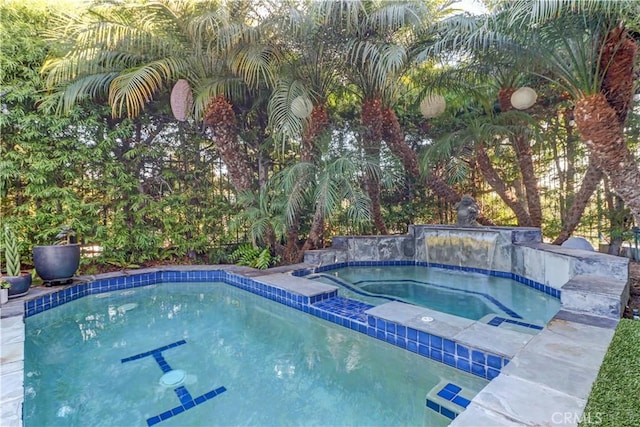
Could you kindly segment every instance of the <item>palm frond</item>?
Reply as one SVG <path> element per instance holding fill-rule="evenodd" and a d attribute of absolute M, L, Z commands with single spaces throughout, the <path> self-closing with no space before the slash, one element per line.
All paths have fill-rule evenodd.
<path fill-rule="evenodd" d="M 313 164 L 305 162 L 298 162 L 284 169 L 273 178 L 275 186 L 282 189 L 285 200 L 285 216 L 288 226 L 292 224 L 295 217 L 302 212 L 309 200 L 310 193 L 315 185 L 315 178 L 316 168 Z"/>
<path fill-rule="evenodd" d="M 287 138 L 296 139 L 301 136 L 305 125 L 308 121 L 308 118 L 300 118 L 294 114 L 291 107 L 294 100 L 298 97 L 303 97 L 306 99 L 311 99 L 309 92 L 302 81 L 298 80 L 291 81 L 286 79 L 280 79 L 275 86 L 272 94 L 269 100 L 268 107 L 270 121 L 270 125 L 278 138 L 283 140 Z"/>
<path fill-rule="evenodd" d="M 204 117 L 211 101 L 216 96 L 222 94 L 228 99 L 239 101 L 243 100 L 247 95 L 247 88 L 245 83 L 241 77 L 224 74 L 223 75 L 215 76 L 197 81 L 194 87 L 194 117 L 198 120 Z"/>
<path fill-rule="evenodd" d="M 154 95 L 164 86 L 165 82 L 173 80 L 180 74 L 182 62 L 171 59 L 155 61 L 129 71 L 122 73 L 112 81 L 109 96 L 109 102 L 112 107 L 112 112 L 115 116 L 122 117 L 126 111 L 127 117 L 134 117 L 139 115 L 145 104 L 153 99 Z"/>

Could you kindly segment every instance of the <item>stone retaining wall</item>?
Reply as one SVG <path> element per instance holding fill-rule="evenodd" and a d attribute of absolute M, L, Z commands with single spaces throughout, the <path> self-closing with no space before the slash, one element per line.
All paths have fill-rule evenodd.
<path fill-rule="evenodd" d="M 305 252 L 305 263 L 318 266 L 361 261 L 410 261 L 509 273 L 561 290 L 563 309 L 575 312 L 616 319 L 620 318 L 629 297 L 628 277 L 629 259 L 583 250 L 569 249 L 543 243 L 541 231 L 537 228 L 515 227 L 492 227 L 466 228 L 451 226 L 411 225 L 407 235 L 365 236 L 347 236 L 333 237 L 332 248 Z"/>

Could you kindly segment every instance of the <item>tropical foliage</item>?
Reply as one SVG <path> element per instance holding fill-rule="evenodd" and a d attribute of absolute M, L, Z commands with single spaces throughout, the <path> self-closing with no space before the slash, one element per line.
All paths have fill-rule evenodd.
<path fill-rule="evenodd" d="M 387 2 L 374 0 L 297 2 L 144 0 L 84 3 L 65 8 L 44 2 L 3 1 L 1 26 L 0 205 L 2 220 L 14 230 L 25 263 L 32 245 L 50 243 L 62 224 L 74 228 L 86 251 L 85 263 L 123 267 L 151 262 L 243 262 L 258 267 L 301 260 L 304 251 L 325 246 L 335 234 L 405 233 L 409 223 L 453 223 L 454 204 L 469 193 L 482 204 L 482 223 L 542 227 L 545 236 L 559 244 L 574 233 L 619 245 L 640 220 L 639 124 L 637 70 L 638 1 L 495 1 L 483 16 L 460 13 L 441 0 Z M 510 101 L 517 87 L 535 88 L 538 99 L 532 107 L 518 111 Z M 419 106 L 436 94 L 447 100 L 445 113 L 425 119 Z"/>

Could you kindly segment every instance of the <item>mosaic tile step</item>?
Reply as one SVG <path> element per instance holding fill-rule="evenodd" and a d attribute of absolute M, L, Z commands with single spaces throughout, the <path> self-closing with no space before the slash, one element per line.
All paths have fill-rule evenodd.
<path fill-rule="evenodd" d="M 315 303 L 314 306 L 319 309 L 354 320 L 364 323 L 367 323 L 367 316 L 365 312 L 373 307 L 372 305 L 362 302 L 342 297 L 335 297 Z"/>
<path fill-rule="evenodd" d="M 471 399 L 466 397 L 471 395 L 460 386 L 449 382 L 441 382 L 429 392 L 426 398 L 426 407 L 452 420 L 456 418 L 471 403 Z"/>

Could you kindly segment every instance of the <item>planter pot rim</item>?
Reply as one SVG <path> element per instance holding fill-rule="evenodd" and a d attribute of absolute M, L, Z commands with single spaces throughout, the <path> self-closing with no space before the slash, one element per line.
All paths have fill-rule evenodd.
<path fill-rule="evenodd" d="M 32 283 L 32 278 L 30 272 L 22 272 L 20 276 L 2 276 L 2 280 L 3 279 L 11 283 L 11 288 L 8 289 L 9 299 L 16 298 L 27 294 L 28 293 Z"/>

